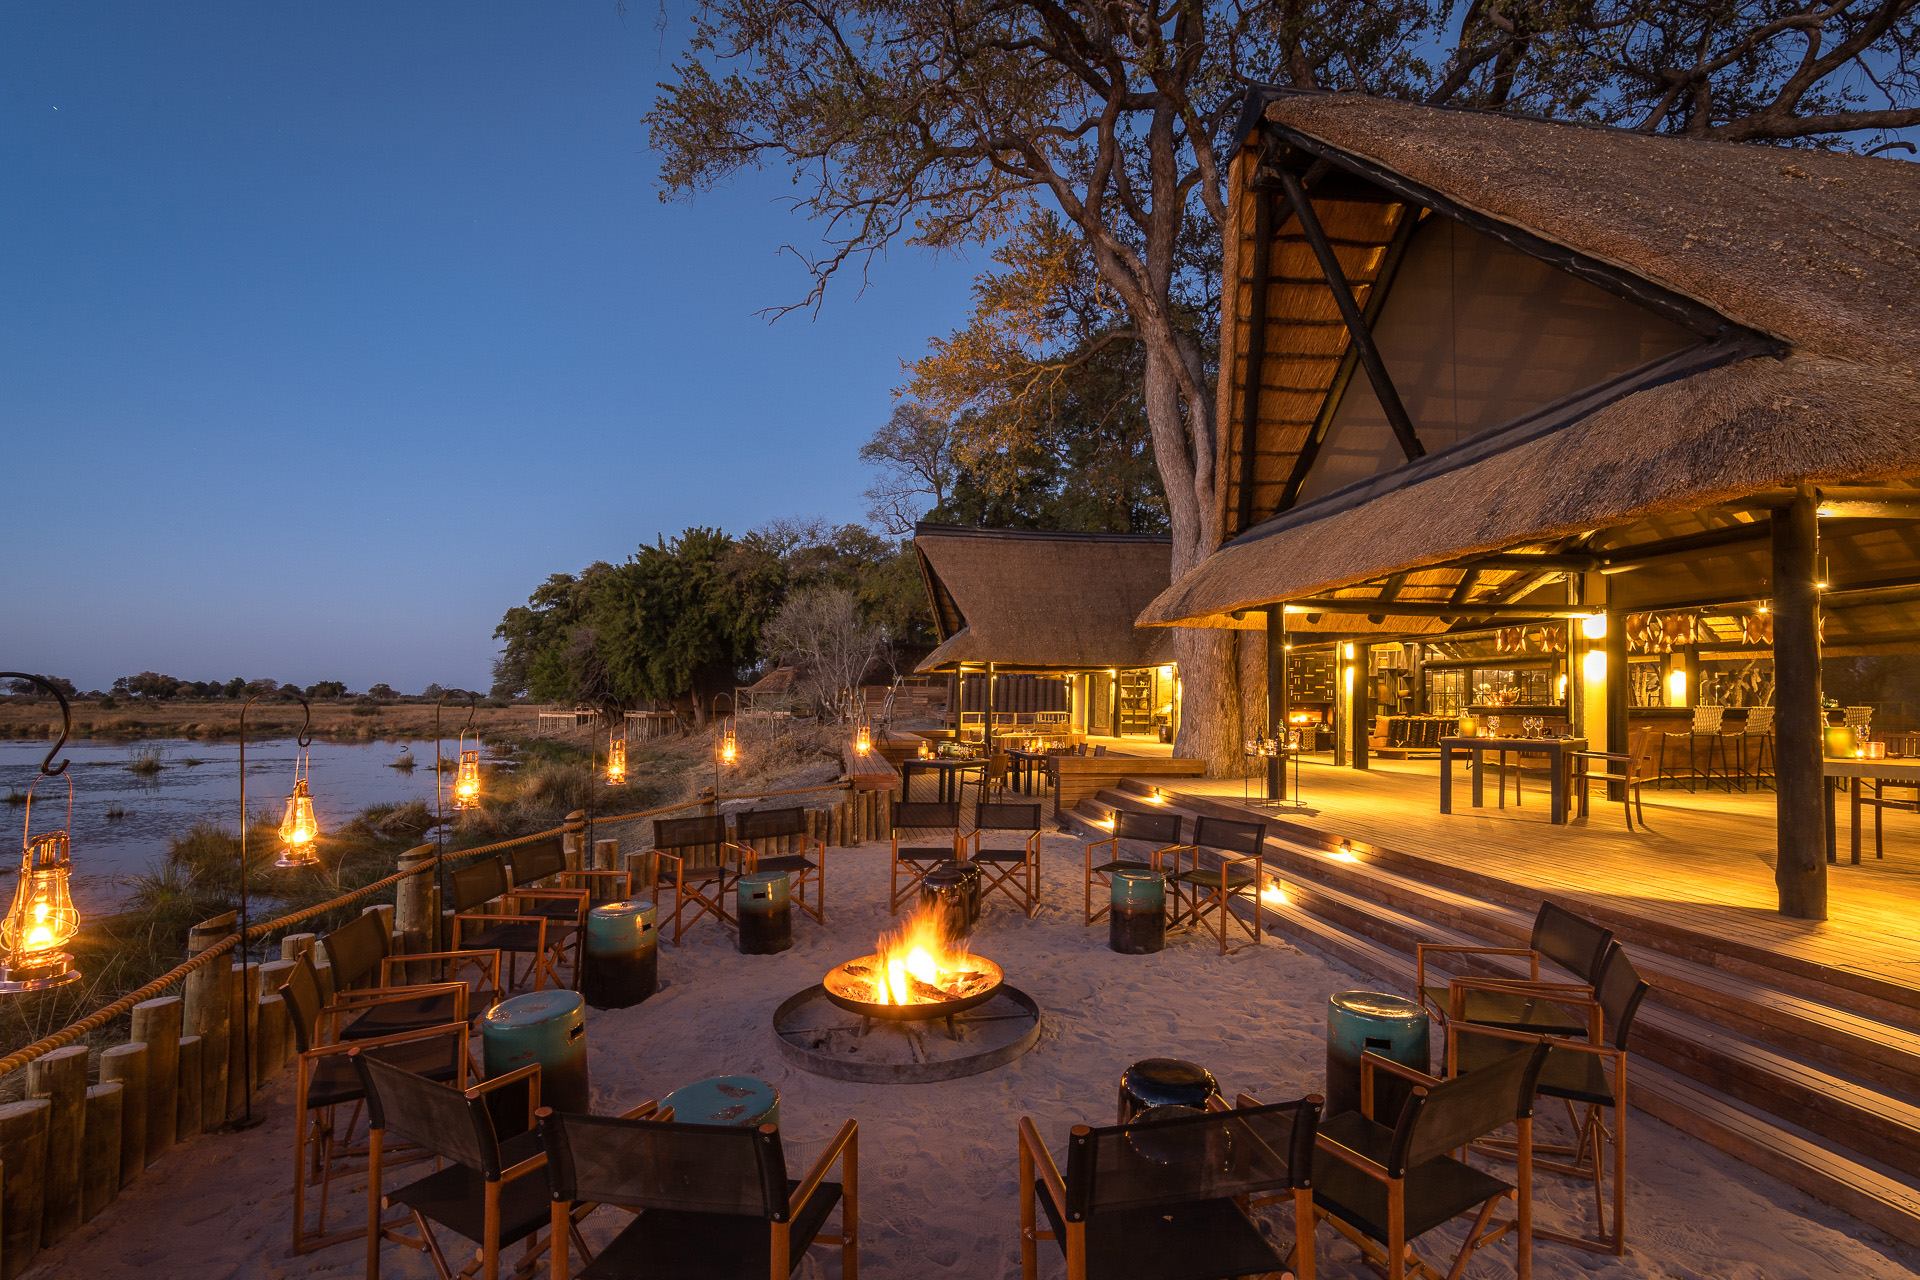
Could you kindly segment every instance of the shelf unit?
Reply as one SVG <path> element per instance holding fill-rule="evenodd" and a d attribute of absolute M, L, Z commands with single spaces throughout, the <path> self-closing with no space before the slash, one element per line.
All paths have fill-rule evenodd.
<path fill-rule="evenodd" d="M 1153 671 L 1146 669 L 1121 671 L 1118 676 L 1117 698 L 1120 736 L 1135 735 L 1149 736 L 1155 734 L 1153 699 Z"/>

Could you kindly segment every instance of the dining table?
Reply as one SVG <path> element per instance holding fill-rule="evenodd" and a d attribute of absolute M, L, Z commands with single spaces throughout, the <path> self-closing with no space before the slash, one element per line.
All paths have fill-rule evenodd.
<path fill-rule="evenodd" d="M 936 757 L 929 759 L 916 759 L 909 762 L 915 772 L 925 769 L 934 774 L 938 783 L 938 798 L 941 803 L 957 802 L 960 796 L 965 774 L 972 770 L 984 770 L 986 761 L 976 758 L 948 757 Z"/>
<path fill-rule="evenodd" d="M 1836 792 L 1843 788 L 1851 794 L 1851 865 L 1861 864 L 1862 832 L 1863 782 L 1896 782 L 1906 785 L 1920 785 L 1920 760 L 1842 758 L 1822 758 L 1823 784 L 1822 788 L 1826 859 L 1830 863 L 1837 863 Z M 1878 800 L 1878 785 L 1875 801 L 1864 801 L 1870 804 Z"/>
<path fill-rule="evenodd" d="M 1454 736 L 1441 738 L 1439 811 L 1444 815 L 1452 812 L 1453 756 L 1462 753 L 1469 754 L 1471 762 L 1471 802 L 1473 807 L 1484 807 L 1484 755 L 1496 751 L 1500 758 L 1498 767 L 1503 767 L 1506 754 L 1544 754 L 1550 759 L 1550 823 L 1565 825 L 1569 782 L 1569 766 L 1574 754 L 1588 750 L 1588 739 L 1567 737 L 1530 737 Z"/>

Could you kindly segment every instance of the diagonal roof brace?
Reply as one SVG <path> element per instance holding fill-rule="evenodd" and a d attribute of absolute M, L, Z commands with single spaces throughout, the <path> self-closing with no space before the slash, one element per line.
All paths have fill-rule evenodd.
<path fill-rule="evenodd" d="M 1386 369 L 1337 258 L 1300 179 L 1288 169 L 1282 168 L 1278 175 L 1293 214 L 1314 253 L 1365 372 L 1408 462 L 1424 456 L 1426 451 L 1416 435 L 1411 420 Z"/>

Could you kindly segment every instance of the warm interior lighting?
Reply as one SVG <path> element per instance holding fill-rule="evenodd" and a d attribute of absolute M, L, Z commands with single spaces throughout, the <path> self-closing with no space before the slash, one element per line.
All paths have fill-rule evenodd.
<path fill-rule="evenodd" d="M 625 784 L 627 777 L 627 741 L 623 738 L 610 739 L 606 772 L 606 781 L 608 786 L 620 786 Z"/>
<path fill-rule="evenodd" d="M 856 751 L 861 754 L 868 753 L 872 747 L 871 728 L 863 725 L 858 728 L 856 734 Z"/>
<path fill-rule="evenodd" d="M 1758 606 L 1758 612 L 1762 614 L 1766 614 L 1770 612 L 1770 604 L 1763 603 Z"/>
<path fill-rule="evenodd" d="M 919 758 L 924 759 L 930 759 L 934 756 L 933 746 L 930 741 L 923 739 L 920 744 L 918 751 Z"/>
<path fill-rule="evenodd" d="M 1355 658 L 1355 646 L 1351 643 L 1343 644 L 1343 654 L 1344 658 L 1350 661 Z"/>
<path fill-rule="evenodd" d="M 1581 626 L 1583 636 L 1593 640 L 1604 639 L 1608 631 L 1608 624 L 1607 615 L 1603 613 L 1596 613 L 1582 619 Z"/>
<path fill-rule="evenodd" d="M 1556 684 L 1556 698 L 1564 701 L 1567 693 L 1568 685 L 1568 677 L 1563 673 L 1557 677 Z"/>
<path fill-rule="evenodd" d="M 453 788 L 454 807 L 459 810 L 476 809 L 480 804 L 480 777 L 479 754 L 477 750 L 460 750 Z"/>
<path fill-rule="evenodd" d="M 70 848 L 68 831 L 61 830 L 28 839 L 15 895 L 0 934 L 6 953 L 5 973 L 0 973 L 0 990 L 19 991 L 43 989 L 78 979 L 71 957 L 58 950 L 79 932 L 80 918 L 70 894 Z"/>
<path fill-rule="evenodd" d="M 1599 685 L 1605 681 L 1607 669 L 1607 658 L 1604 651 L 1595 649 L 1586 653 L 1583 658 L 1583 676 L 1589 685 Z"/>
<path fill-rule="evenodd" d="M 1670 672 L 1667 678 L 1667 686 L 1670 706 L 1686 706 L 1687 688 L 1687 681 L 1685 669 L 1677 668 Z"/>
<path fill-rule="evenodd" d="M 297 777 L 291 794 L 287 799 L 285 813 L 279 831 L 283 849 L 275 865 L 282 868 L 297 868 L 315 865 L 318 861 L 317 848 L 318 826 L 306 777 Z"/>
<path fill-rule="evenodd" d="M 1167 802 L 1163 792 L 1158 787 L 1154 787 L 1151 794 L 1148 798 L 1151 803 L 1164 804 Z"/>

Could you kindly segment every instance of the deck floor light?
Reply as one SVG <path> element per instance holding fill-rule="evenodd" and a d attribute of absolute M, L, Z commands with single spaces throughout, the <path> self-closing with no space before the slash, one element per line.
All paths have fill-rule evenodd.
<path fill-rule="evenodd" d="M 60 949 L 78 934 L 81 919 L 71 897 L 71 825 L 73 786 L 68 774 L 68 810 L 65 828 L 32 836 L 32 799 L 39 780 L 67 773 L 68 761 L 62 760 L 56 768 L 52 760 L 66 742 L 71 726 L 70 707 L 64 694 L 50 681 L 28 673 L 0 672 L 0 677 L 27 680 L 52 692 L 62 707 L 63 734 L 44 757 L 39 773 L 28 788 L 21 869 L 13 901 L 0 930 L 0 947 L 4 947 L 5 961 L 0 967 L 0 993 L 11 994 L 50 989 L 77 980 L 80 976 L 71 956 Z"/>

